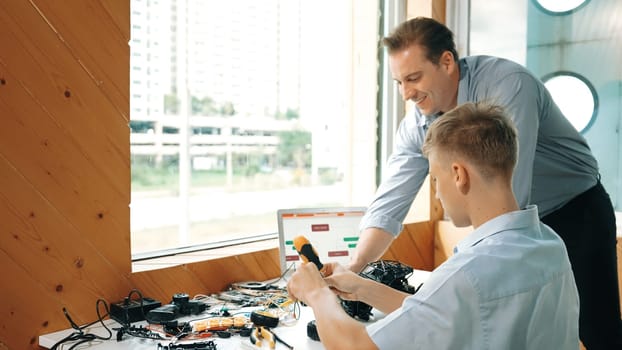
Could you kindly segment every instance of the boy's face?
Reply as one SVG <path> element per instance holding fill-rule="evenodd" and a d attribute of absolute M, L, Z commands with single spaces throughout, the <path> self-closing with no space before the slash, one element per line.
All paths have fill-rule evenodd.
<path fill-rule="evenodd" d="M 389 55 L 389 64 L 393 78 L 397 82 L 404 101 L 412 100 L 424 115 L 431 115 L 441 112 L 445 112 L 455 107 L 457 102 L 457 93 L 458 85 L 456 76 L 458 68 L 451 53 L 447 50 L 441 57 L 438 64 L 434 64 L 426 58 L 426 49 L 419 45 L 413 44 L 402 50 Z"/>
<path fill-rule="evenodd" d="M 458 183 L 458 173 L 459 163 L 449 159 L 449 156 L 440 150 L 434 149 L 428 155 L 430 180 L 435 189 L 437 199 L 439 199 L 447 216 L 451 219 L 455 226 L 460 227 L 470 226 L 471 222 L 466 212 L 466 205 L 465 198 L 459 190 Z"/>

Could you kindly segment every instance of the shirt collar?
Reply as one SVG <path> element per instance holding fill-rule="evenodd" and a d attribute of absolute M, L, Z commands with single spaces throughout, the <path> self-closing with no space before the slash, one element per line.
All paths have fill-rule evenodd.
<path fill-rule="evenodd" d="M 432 122 L 437 119 L 440 115 L 440 114 L 429 115 L 425 115 L 420 112 L 416 106 L 413 106 L 413 113 L 416 120 L 416 123 L 417 127 L 422 128 L 426 131 Z"/>
<path fill-rule="evenodd" d="M 465 59 L 459 59 L 459 71 L 460 75 L 459 82 L 457 100 L 457 106 L 467 101 L 468 95 L 468 91 L 471 79 L 471 75 L 467 63 Z"/>
<path fill-rule="evenodd" d="M 525 209 L 511 212 L 501 215 L 490 220 L 483 224 L 459 242 L 454 249 L 454 254 L 478 244 L 483 240 L 498 233 L 509 230 L 518 230 L 530 227 L 538 227 L 539 219 L 537 206 L 533 205 L 528 205 Z"/>

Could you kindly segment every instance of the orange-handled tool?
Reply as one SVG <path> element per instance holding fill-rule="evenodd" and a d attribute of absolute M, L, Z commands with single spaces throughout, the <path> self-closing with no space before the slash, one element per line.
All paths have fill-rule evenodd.
<path fill-rule="evenodd" d="M 319 258 L 315 250 L 307 238 L 303 236 L 297 236 L 293 241 L 296 250 L 304 262 L 310 262 L 314 263 L 320 272 L 323 273 L 324 267 Z"/>
<path fill-rule="evenodd" d="M 260 348 L 261 348 L 262 344 L 262 339 L 268 342 L 270 348 L 273 349 L 275 348 L 275 338 L 272 332 L 267 328 L 262 326 L 260 327 L 254 327 L 254 328 L 250 335 L 250 339 L 251 343 Z"/>

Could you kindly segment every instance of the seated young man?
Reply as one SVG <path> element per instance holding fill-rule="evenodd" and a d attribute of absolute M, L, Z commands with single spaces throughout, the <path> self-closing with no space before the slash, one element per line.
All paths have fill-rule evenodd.
<path fill-rule="evenodd" d="M 428 279 L 416 294 L 410 295 L 357 275 L 337 264 L 327 264 L 324 279 L 313 264 L 304 264 L 287 283 L 290 296 L 301 300 L 313 308 L 319 335 L 326 349 L 579 349 L 578 327 L 579 305 L 577 290 L 564 244 L 555 232 L 540 222 L 537 207 L 533 206 L 520 210 L 512 191 L 512 175 L 517 157 L 517 133 L 515 127 L 500 108 L 488 105 L 467 103 L 448 112 L 434 122 L 428 130 L 422 152 L 429 161 L 430 177 L 446 213 L 457 227 L 473 226 L 474 230 L 455 247 L 453 256 L 433 271 Z M 363 301 L 388 315 L 368 326 L 348 316 L 340 305 L 337 295 L 344 299 Z"/>

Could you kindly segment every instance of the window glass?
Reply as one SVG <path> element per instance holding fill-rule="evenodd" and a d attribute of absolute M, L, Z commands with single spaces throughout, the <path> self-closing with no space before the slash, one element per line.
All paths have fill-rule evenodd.
<path fill-rule="evenodd" d="M 466 36 L 470 55 L 481 54 L 505 57 L 524 65 L 536 76 L 541 77 L 562 112 L 581 133 L 598 162 L 601 182 L 609 194 L 618 213 L 622 210 L 622 183 L 619 178 L 622 173 L 622 139 L 619 132 L 619 122 L 622 117 L 622 91 L 620 87 L 622 72 L 619 68 L 622 57 L 622 23 L 618 18 L 622 10 L 622 1 L 616 0 L 582 1 L 566 0 L 551 1 L 535 0 L 497 0 L 492 2 L 484 0 L 470 0 L 467 16 L 470 27 Z M 456 34 L 465 38 L 464 30 Z"/>
<path fill-rule="evenodd" d="M 539 7 L 543 10 L 552 14 L 566 14 L 578 8 L 589 1 L 587 0 L 533 0 L 536 4 Z"/>
<path fill-rule="evenodd" d="M 460 52 L 459 55 L 491 55 L 508 59 L 524 65 L 526 58 L 526 47 L 527 24 L 525 20 L 526 12 L 525 0 L 519 1 L 500 0 L 496 1 L 482 0 L 470 0 L 469 25 L 469 34 L 459 31 L 455 32 L 457 38 L 467 35 L 468 39 L 468 52 Z"/>
<path fill-rule="evenodd" d="M 223 1 L 219 0 L 133 0 L 131 15 L 132 28 L 130 80 L 132 197 L 131 204 L 131 241 L 133 257 L 140 258 L 158 251 L 230 242 L 275 233 L 277 229 L 276 212 L 279 208 L 367 205 L 367 200 L 353 204 L 349 181 L 352 171 L 352 136 L 351 128 L 353 52 L 352 6 L 348 1 L 256 0 Z M 369 27 L 377 29 L 376 18 L 371 17 Z M 370 152 L 367 162 L 372 165 L 375 155 Z M 373 166 L 362 171 L 374 172 Z M 375 142 L 370 136 L 366 143 Z"/>
<path fill-rule="evenodd" d="M 569 72 L 559 72 L 543 78 L 545 85 L 551 94 L 555 102 L 566 117 L 578 131 L 583 132 L 590 124 L 596 113 L 596 103 L 597 101 L 594 88 L 591 85 L 585 78 L 575 73 Z"/>

